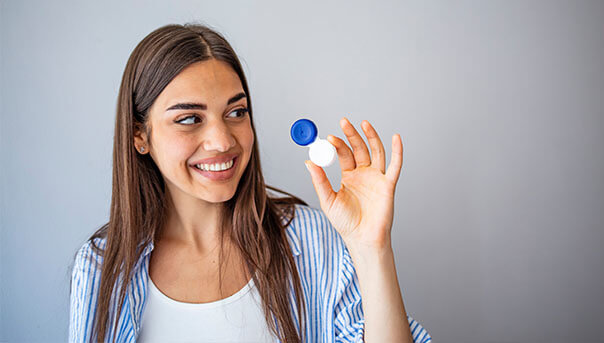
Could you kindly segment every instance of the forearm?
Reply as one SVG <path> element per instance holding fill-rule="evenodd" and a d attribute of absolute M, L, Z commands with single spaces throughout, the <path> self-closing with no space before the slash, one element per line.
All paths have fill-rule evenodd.
<path fill-rule="evenodd" d="M 385 342 L 413 342 L 397 277 L 392 247 L 389 243 L 386 248 L 379 250 L 349 246 L 348 248 L 358 276 L 365 322 L 364 342 L 368 343 Z"/>

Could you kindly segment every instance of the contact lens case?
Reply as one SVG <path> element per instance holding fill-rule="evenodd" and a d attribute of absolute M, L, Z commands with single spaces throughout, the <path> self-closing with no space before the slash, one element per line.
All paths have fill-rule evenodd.
<path fill-rule="evenodd" d="M 311 161 L 321 167 L 326 167 L 330 165 L 335 161 L 336 153 L 336 149 L 330 142 L 325 139 L 318 138 L 318 130 L 315 124 L 310 119 L 299 119 L 293 123 L 290 130 L 290 134 L 293 141 L 300 146 L 308 146 L 309 148 L 308 154 Z"/>

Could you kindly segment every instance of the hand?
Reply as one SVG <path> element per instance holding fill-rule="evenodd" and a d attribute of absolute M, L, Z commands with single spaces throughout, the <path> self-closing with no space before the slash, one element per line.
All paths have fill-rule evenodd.
<path fill-rule="evenodd" d="M 385 153 L 383 145 L 377 133 L 368 121 L 364 120 L 361 124 L 363 130 L 371 148 L 371 159 L 365 142 L 354 127 L 347 119 L 343 118 L 340 122 L 341 127 L 352 147 L 352 151 L 343 140 L 332 135 L 328 135 L 327 140 L 335 146 L 338 156 L 342 173 L 340 188 L 338 192 L 334 192 L 324 170 L 309 160 L 304 161 L 311 175 L 313 184 L 319 199 L 321 208 L 349 248 L 353 246 L 374 249 L 382 249 L 390 246 L 390 236 L 393 219 L 394 195 L 403 160 L 403 148 L 400 134 L 392 135 L 392 152 L 391 163 L 385 172 Z"/>

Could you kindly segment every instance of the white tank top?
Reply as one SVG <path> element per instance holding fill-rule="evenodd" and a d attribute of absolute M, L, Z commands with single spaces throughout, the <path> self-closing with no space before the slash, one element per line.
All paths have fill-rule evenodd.
<path fill-rule="evenodd" d="M 171 299 L 160 291 L 149 277 L 149 286 L 147 302 L 142 316 L 141 329 L 137 342 L 142 343 L 193 342 L 278 342 L 268 327 L 261 306 L 261 301 L 252 278 L 241 290 L 228 297 L 211 303 L 186 303 Z"/>

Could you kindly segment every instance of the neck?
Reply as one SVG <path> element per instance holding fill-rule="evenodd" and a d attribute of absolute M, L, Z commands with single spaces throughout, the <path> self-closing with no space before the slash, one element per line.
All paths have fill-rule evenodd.
<path fill-rule="evenodd" d="M 168 196 L 168 207 L 166 215 L 166 221 L 161 233 L 161 240 L 166 240 L 191 249 L 201 254 L 205 254 L 214 250 L 220 245 L 221 224 L 221 218 L 223 207 L 223 203 L 212 203 L 199 199 L 194 199 L 182 197 L 175 198 Z M 229 237 L 225 236 L 225 240 Z"/>

